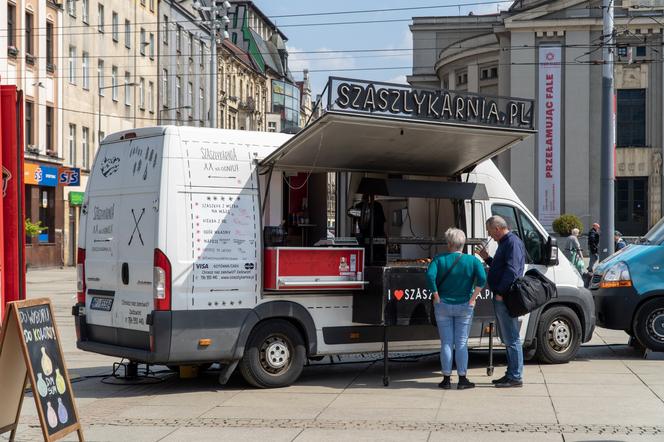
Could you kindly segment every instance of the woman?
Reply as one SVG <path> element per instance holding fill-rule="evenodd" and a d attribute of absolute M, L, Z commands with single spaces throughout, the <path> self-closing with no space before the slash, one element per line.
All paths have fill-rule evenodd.
<path fill-rule="evenodd" d="M 445 389 L 451 389 L 452 355 L 454 348 L 457 371 L 459 378 L 457 389 L 465 389 L 474 388 L 475 384 L 467 379 L 468 352 L 467 344 L 476 298 L 486 282 L 486 275 L 481 261 L 472 255 L 463 254 L 462 250 L 466 240 L 464 232 L 455 228 L 450 228 L 445 233 L 448 251 L 435 257 L 429 266 L 427 272 L 430 289 L 433 293 L 433 300 L 436 320 L 441 341 L 441 350 L 440 355 L 443 379 L 439 387 Z"/>

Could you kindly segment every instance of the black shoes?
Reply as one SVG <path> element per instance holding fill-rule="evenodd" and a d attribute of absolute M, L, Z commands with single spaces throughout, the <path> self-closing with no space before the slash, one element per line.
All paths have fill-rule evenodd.
<path fill-rule="evenodd" d="M 459 380 L 457 386 L 457 390 L 471 389 L 475 387 L 475 384 L 469 381 L 466 376 L 459 376 Z"/>
<path fill-rule="evenodd" d="M 447 390 L 451 389 L 451 383 L 450 376 L 444 376 L 443 381 L 440 382 L 438 386 L 443 389 Z"/>
<path fill-rule="evenodd" d="M 510 379 L 507 377 L 509 376 L 505 375 L 504 376 L 498 379 L 495 379 L 491 381 L 493 385 L 500 383 L 502 383 Z"/>
<path fill-rule="evenodd" d="M 516 380 L 508 378 L 504 379 L 506 380 L 499 379 L 499 382 L 494 383 L 495 388 L 520 388 L 524 385 L 522 380 Z"/>
<path fill-rule="evenodd" d="M 459 376 L 459 380 L 457 386 L 458 390 L 470 389 L 475 387 L 475 384 L 469 381 L 466 376 Z M 451 380 L 450 376 L 444 376 L 442 381 L 438 384 L 439 388 L 447 390 L 451 389 Z"/>

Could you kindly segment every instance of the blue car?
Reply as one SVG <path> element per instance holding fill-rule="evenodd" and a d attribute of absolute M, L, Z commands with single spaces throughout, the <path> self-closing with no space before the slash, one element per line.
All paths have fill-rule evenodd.
<path fill-rule="evenodd" d="M 595 269 L 590 286 L 595 302 L 597 326 L 624 331 L 637 339 L 641 345 L 654 351 L 664 351 L 664 218 L 662 218 L 650 231 L 635 244 L 627 246 L 604 260 Z"/>

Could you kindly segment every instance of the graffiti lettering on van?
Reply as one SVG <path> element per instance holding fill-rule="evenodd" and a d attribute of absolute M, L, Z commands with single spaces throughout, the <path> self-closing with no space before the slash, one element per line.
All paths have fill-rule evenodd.
<path fill-rule="evenodd" d="M 138 234 L 138 238 L 143 246 L 145 245 L 142 237 L 139 225 L 142 218 L 145 212 L 145 208 L 142 208 L 141 212 L 137 220 L 136 215 L 134 209 L 131 209 L 131 213 L 133 218 L 134 224 L 134 228 L 130 237 L 128 245 L 131 245 L 133 240 L 136 233 Z"/>
<path fill-rule="evenodd" d="M 120 163 L 120 158 L 115 156 L 111 157 L 106 157 L 106 155 L 102 161 L 100 171 L 103 177 L 107 178 L 111 176 L 116 173 L 119 169 Z"/>
<path fill-rule="evenodd" d="M 203 147 L 200 149 L 202 160 L 230 161 L 237 161 L 237 157 L 235 149 L 227 150 L 220 150 L 218 151 Z"/>
<path fill-rule="evenodd" d="M 94 206 L 93 213 L 93 220 L 112 220 L 114 217 L 114 203 L 109 207 L 100 207 Z"/>

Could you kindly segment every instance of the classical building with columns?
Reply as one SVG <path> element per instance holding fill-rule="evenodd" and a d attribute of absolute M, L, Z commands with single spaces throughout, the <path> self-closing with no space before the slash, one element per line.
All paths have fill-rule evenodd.
<path fill-rule="evenodd" d="M 413 42 L 413 72 L 407 79 L 412 86 L 450 89 L 499 96 L 510 96 L 535 99 L 537 136 L 532 136 L 494 160 L 526 205 L 550 228 L 550 223 L 558 214 L 571 213 L 580 217 L 586 227 L 599 219 L 601 159 L 602 10 L 599 2 L 567 0 L 521 0 L 512 4 L 509 10 L 494 15 L 441 17 L 415 17 L 411 26 Z M 614 71 L 617 107 L 615 213 L 615 226 L 625 235 L 641 235 L 662 217 L 662 183 L 664 67 L 664 15 L 661 10 L 630 9 L 626 1 L 615 12 L 616 39 Z"/>

